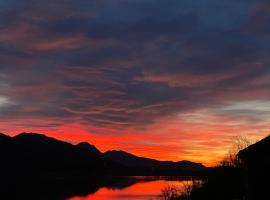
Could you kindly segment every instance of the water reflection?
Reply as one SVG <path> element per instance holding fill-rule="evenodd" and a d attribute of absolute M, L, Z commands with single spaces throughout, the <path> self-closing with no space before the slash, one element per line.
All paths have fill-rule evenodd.
<path fill-rule="evenodd" d="M 132 200 L 150 200 L 158 199 L 162 189 L 163 189 L 168 185 L 174 185 L 180 188 L 184 185 L 181 182 L 185 180 L 169 180 L 153 179 L 155 178 L 150 179 L 136 178 L 136 182 L 134 182 L 126 187 L 118 188 L 120 187 L 103 187 L 99 189 L 94 193 L 86 196 L 78 196 L 66 199 L 69 200 L 109 200 L 107 199 L 114 200 L 121 200 L 125 199 Z"/>
<path fill-rule="evenodd" d="M 0 199 L 12 199 L 43 200 L 121 200 L 150 200 L 148 199 L 156 200 L 161 193 L 162 189 L 169 185 L 177 185 L 179 188 L 183 186 L 181 182 L 187 182 L 187 179 L 182 177 L 179 178 L 173 177 L 93 177 L 82 180 L 66 179 L 61 178 L 52 180 L 22 179 L 8 179 L 0 182 Z"/>

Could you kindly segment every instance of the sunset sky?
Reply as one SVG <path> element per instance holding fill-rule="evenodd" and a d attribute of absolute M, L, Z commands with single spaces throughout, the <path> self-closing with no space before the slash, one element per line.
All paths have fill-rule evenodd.
<path fill-rule="evenodd" d="M 23 132 L 38 132 L 74 143 L 86 141 L 96 145 L 100 150 L 121 149 L 138 155 L 164 160 L 189 160 L 203 163 L 209 166 L 213 165 L 223 158 L 231 144 L 232 138 L 243 135 L 256 140 L 267 136 L 270 131 L 270 0 L 264 0 L 75 0 L 0 0 L 0 132 L 13 135 Z"/>

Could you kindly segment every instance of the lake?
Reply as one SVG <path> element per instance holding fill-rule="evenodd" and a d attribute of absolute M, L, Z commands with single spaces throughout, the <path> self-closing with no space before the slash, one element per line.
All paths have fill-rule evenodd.
<path fill-rule="evenodd" d="M 109 186 L 99 188 L 96 192 L 85 196 L 77 196 L 66 199 L 69 200 L 121 200 L 125 199 L 130 200 L 158 200 L 162 190 L 166 187 L 171 186 L 176 186 L 180 189 L 183 188 L 184 184 L 190 183 L 190 181 L 182 179 L 172 180 L 166 180 L 163 178 L 156 178 L 136 177 L 131 181 L 122 183 L 120 182 L 116 184 Z"/>

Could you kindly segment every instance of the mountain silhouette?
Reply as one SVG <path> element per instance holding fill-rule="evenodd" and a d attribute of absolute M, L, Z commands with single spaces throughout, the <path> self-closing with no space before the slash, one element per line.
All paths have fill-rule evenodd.
<path fill-rule="evenodd" d="M 19 175 L 24 174 L 30 176 L 34 174 L 50 176 L 54 177 L 57 174 L 65 177 L 71 175 L 71 174 L 83 177 L 93 174 L 108 174 L 115 175 L 119 174 L 132 175 L 137 175 L 144 171 L 143 176 L 148 174 L 157 175 L 182 172 L 183 171 L 198 171 L 206 169 L 202 164 L 185 161 L 176 162 L 166 161 L 158 161 L 158 160 L 141 157 L 122 151 L 108 151 L 104 153 L 100 152 L 94 145 L 84 142 L 75 145 L 40 134 L 34 133 L 22 133 L 12 138 L 0 133 L 0 147 L 1 163 L 3 163 L 0 167 L 3 170 L 11 171 L 15 172 Z"/>
<path fill-rule="evenodd" d="M 265 165 L 269 165 L 270 163 L 269 154 L 270 156 L 270 136 L 269 136 L 265 138 L 252 145 L 251 145 L 238 153 L 238 157 L 243 160 L 246 164 L 250 165 L 250 166 L 254 164 L 255 165 L 259 165 L 263 163 Z"/>
<path fill-rule="evenodd" d="M 89 174 L 110 170 L 115 167 L 110 160 L 109 162 L 101 156 L 88 149 L 78 147 L 69 143 L 65 142 L 39 134 L 33 133 L 23 133 L 13 137 L 8 138 L 2 135 L 1 137 L 1 143 L 6 145 L 1 145 L 0 149 L 2 157 L 2 167 L 8 170 L 12 170 L 18 173 L 28 173 L 28 175 L 49 173 L 50 174 L 69 174 L 70 172 L 74 173 Z"/>
<path fill-rule="evenodd" d="M 167 161 L 160 161 L 158 160 L 141 157 L 139 157 L 124 151 L 120 151 L 112 150 L 113 151 L 108 151 L 104 153 L 105 157 L 110 159 L 127 167 L 148 168 L 153 168 L 165 170 L 170 170 L 168 169 L 175 170 L 187 170 L 196 171 L 205 170 L 206 168 L 200 163 L 196 163 L 188 161 L 181 161 L 177 162 Z"/>
<path fill-rule="evenodd" d="M 269 190 L 270 168 L 270 136 L 269 136 L 239 152 L 238 156 L 243 163 L 242 163 L 245 170 L 245 174 L 246 188 L 247 199 L 253 200 L 262 199 L 269 199 Z"/>
<path fill-rule="evenodd" d="M 2 133 L 0 133 L 0 144 L 2 144 L 4 142 L 8 142 L 10 138 L 10 137 Z"/>
<path fill-rule="evenodd" d="M 82 143 L 78 143 L 76 146 L 82 149 L 84 149 L 92 153 L 97 155 L 101 155 L 102 154 L 95 146 L 90 144 L 87 142 L 80 142 Z"/>

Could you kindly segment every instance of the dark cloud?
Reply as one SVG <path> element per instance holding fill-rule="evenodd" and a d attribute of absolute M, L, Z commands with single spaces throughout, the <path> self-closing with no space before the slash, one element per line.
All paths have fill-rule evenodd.
<path fill-rule="evenodd" d="M 270 39 L 268 35 L 269 4 L 264 0 L 229 0 L 225 1 L 209 0 L 205 1 L 175 0 L 170 1 L 156 0 L 108 0 L 80 1 L 64 0 L 36 1 L 27 0 L 21 1 L 9 0 L 0 2 L 0 96 L 8 98 L 11 103 L 3 105 L 0 116 L 14 118 L 18 117 L 41 118 L 56 117 L 59 121 L 51 124 L 61 124 L 73 118 L 80 119 L 82 123 L 98 126 L 107 126 L 117 129 L 127 126 L 143 127 L 163 118 L 195 109 L 220 105 L 230 101 L 254 100 L 254 94 L 250 89 L 256 89 L 257 100 L 269 99 L 270 95 L 265 92 L 269 89 L 269 60 L 268 56 Z"/>

